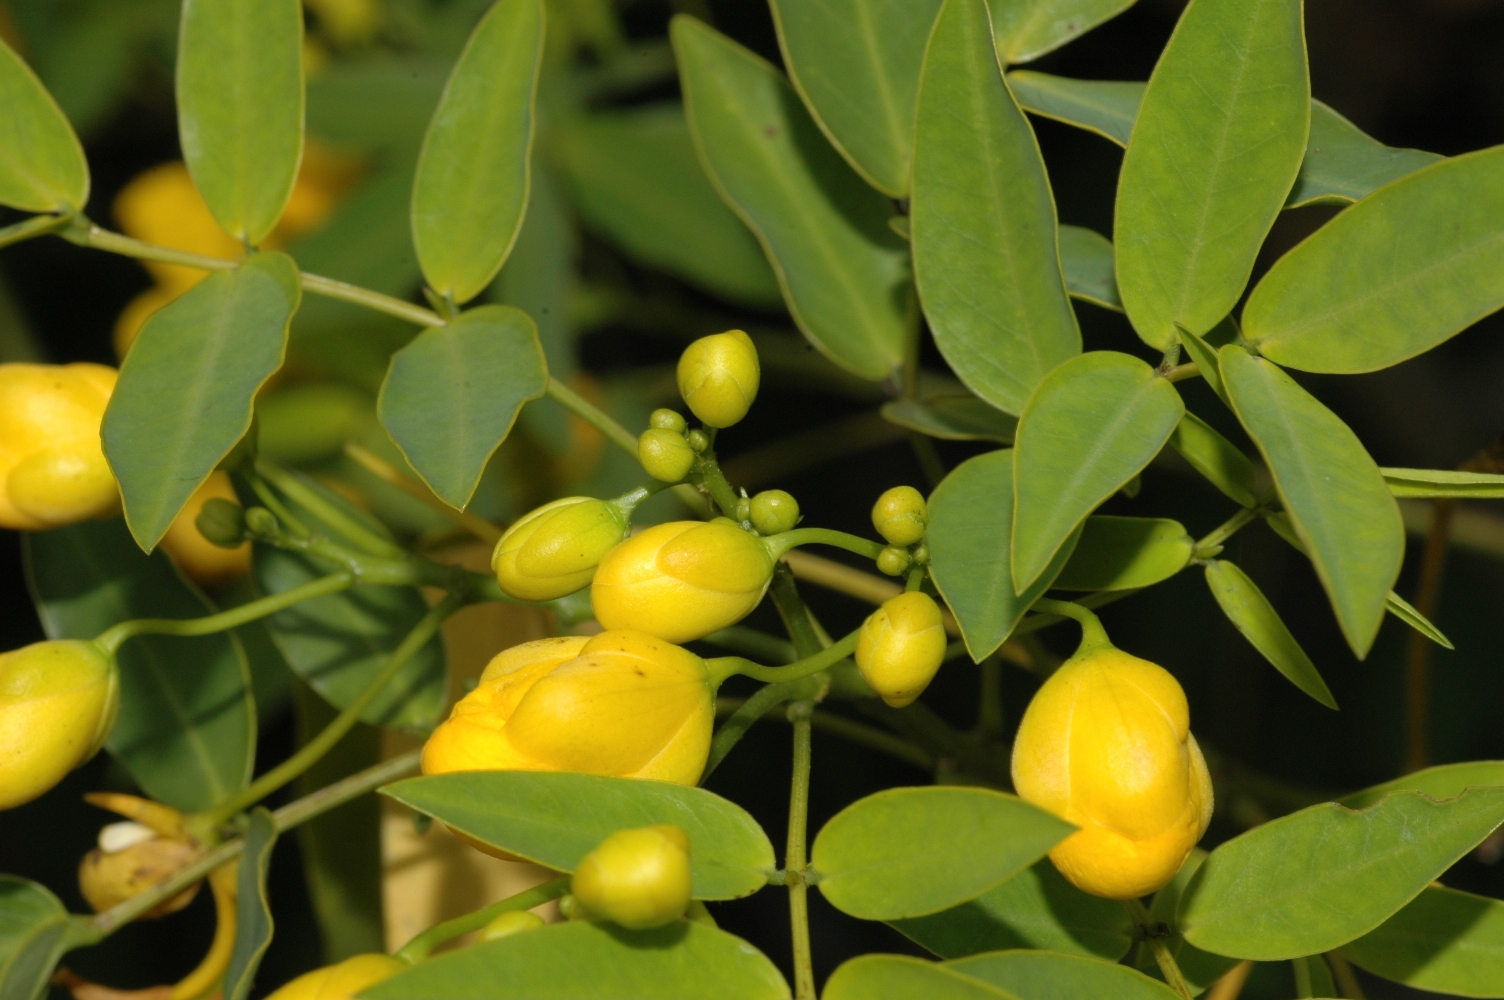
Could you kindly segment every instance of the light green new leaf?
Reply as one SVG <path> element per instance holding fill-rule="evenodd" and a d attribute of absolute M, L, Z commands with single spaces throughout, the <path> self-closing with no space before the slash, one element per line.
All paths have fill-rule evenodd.
<path fill-rule="evenodd" d="M 281 366 L 286 350 L 288 326 L 302 299 L 297 265 L 283 253 L 257 253 L 235 269 L 212 273 L 182 296 L 154 313 L 146 322 L 123 363 L 101 427 L 104 450 L 120 486 L 127 523 L 141 548 L 151 551 L 191 496 L 250 428 L 254 398 L 263 385 Z"/>
<path fill-rule="evenodd" d="M 1269 360 L 1309 372 L 1356 373 L 1382 369 L 1423 353 L 1504 305 L 1504 147 L 1496 147 L 1439 162 L 1387 186 L 1341 214 L 1279 260 L 1255 287 L 1242 316 L 1245 336 Z"/>
<path fill-rule="evenodd" d="M 1066 881 L 1049 861 L 1040 861 L 971 901 L 929 916 L 890 922 L 896 930 L 942 958 L 957 958 L 1005 949 L 1032 948 L 1100 957 L 1108 961 L 1118 961 L 1128 952 L 1133 940 L 1132 924 L 1124 908 L 1117 902 L 1086 894 Z"/>
<path fill-rule="evenodd" d="M 1361 660 L 1368 654 L 1381 623 L 1389 593 L 1398 575 L 1404 552 L 1404 529 L 1398 508 L 1374 462 L 1350 428 L 1273 363 L 1251 355 L 1239 345 L 1227 345 L 1219 353 L 1221 375 L 1237 415 L 1269 466 L 1283 505 L 1328 594 L 1349 645 Z"/>
<path fill-rule="evenodd" d="M 185 160 L 196 186 L 222 229 L 251 246 L 258 246 L 275 226 L 291 194 L 302 156 L 305 104 L 302 57 L 303 11 L 297 0 L 183 0 L 175 78 L 180 140 Z"/>
<path fill-rule="evenodd" d="M 1194 468 L 1229 498 L 1246 507 L 1256 507 L 1256 471 L 1252 463 L 1239 449 L 1203 420 L 1194 414 L 1186 411 L 1169 440 L 1170 445 Z"/>
<path fill-rule="evenodd" d="M 775 862 L 772 846 L 762 828 L 742 808 L 706 790 L 666 782 L 566 772 L 478 771 L 414 778 L 383 788 L 383 793 L 478 840 L 560 871 L 570 871 L 607 836 L 618 830 L 658 824 L 676 824 L 689 836 L 694 898 L 715 900 L 746 897 L 764 886 Z"/>
<path fill-rule="evenodd" d="M 1504 902 L 1439 886 L 1428 886 L 1419 896 L 1373 931 L 1341 947 L 1340 954 L 1365 971 L 1419 990 L 1473 997 L 1504 997 Z"/>
<path fill-rule="evenodd" d="M 980 788 L 940 786 L 891 789 L 856 801 L 832 818 L 815 837 L 810 859 L 820 891 L 835 908 L 864 920 L 893 920 L 935 913 L 973 899 L 1032 864 L 1075 829 L 1072 825 L 1011 795 Z"/>
<path fill-rule="evenodd" d="M 1087 517 L 1073 553 L 1052 586 L 1067 590 L 1131 590 L 1153 585 L 1174 575 L 1189 564 L 1195 542 L 1180 523 L 1175 520 L 1112 516 Z"/>
<path fill-rule="evenodd" d="M 1005 0 L 992 3 L 996 46 L 1001 59 L 1008 64 L 1028 62 L 1060 47 L 1129 8 L 1135 0 Z"/>
<path fill-rule="evenodd" d="M 1093 957 L 1036 950 L 1010 950 L 975 956 L 945 963 L 947 969 L 988 983 L 1012 993 L 1022 1000 L 1081 1000 L 1088 997 L 1111 998 L 1115 1000 L 1171 1000 L 1179 995 L 1167 986 L 1127 966 Z"/>
<path fill-rule="evenodd" d="M 561 923 L 438 955 L 362 991 L 367 1000 L 579 1000 L 643 998 L 667 1000 L 788 1000 L 789 988 L 772 962 L 745 941 L 712 927 L 681 920 L 653 930 L 633 932 L 606 922 L 580 921 Z"/>
<path fill-rule="evenodd" d="M 1300 173 L 1286 203 L 1287 208 L 1318 204 L 1347 204 L 1361 199 L 1382 186 L 1442 159 L 1440 155 L 1419 150 L 1388 147 L 1369 136 L 1323 102 L 1313 100 L 1309 141 Z"/>
<path fill-rule="evenodd" d="M 1351 794 L 1339 800 L 1340 804 L 1353 809 L 1362 809 L 1379 801 L 1395 791 L 1417 791 L 1438 800 L 1455 798 L 1471 787 L 1504 786 L 1504 761 L 1473 761 L 1433 766 Z"/>
<path fill-rule="evenodd" d="M 1150 79 L 1123 162 L 1115 211 L 1114 231 L 1119 289 L 1129 317 L 1142 340 L 1162 351 L 1176 342 L 1176 323 L 1203 334 L 1230 312 L 1246 285 L 1258 250 L 1284 203 L 1299 170 L 1308 138 L 1311 101 L 1300 0 L 1191 0 Z"/>
<path fill-rule="evenodd" d="M 1060 225 L 1059 230 L 1059 251 L 1068 293 L 1072 297 L 1121 313 L 1123 309 L 1116 282 L 1113 246 L 1109 240 L 1092 230 L 1072 225 Z"/>
<path fill-rule="evenodd" d="M 1027 70 L 1015 70 L 1007 74 L 1008 84 L 1023 108 L 1028 112 L 1093 132 L 1123 147 L 1127 147 L 1146 84 L 1141 82 L 1080 80 Z"/>
<path fill-rule="evenodd" d="M 1019 414 L 1035 387 L 1051 369 L 1080 352 L 1080 335 L 1061 269 L 1054 201 L 1033 131 L 1002 80 L 984 0 L 946 0 L 930 37 L 918 99 L 913 191 L 910 220 L 916 284 L 937 346 L 962 382 L 980 397 L 1009 413 Z"/>
<path fill-rule="evenodd" d="M 822 994 L 823 1000 L 1023 1000 L 1013 994 L 982 981 L 954 972 L 943 966 L 906 956 L 877 954 L 868 954 L 850 960 L 839 967 L 830 977 Z"/>
<path fill-rule="evenodd" d="M 535 99 L 544 41 L 544 10 L 542 0 L 497 0 L 472 33 L 451 74 L 424 139 L 414 181 L 411 216 L 414 243 L 424 277 L 434 291 L 463 304 L 484 289 L 505 262 L 520 229 L 528 198 Z"/>
<path fill-rule="evenodd" d="M 894 199 L 908 196 L 914 141 L 915 100 L 926 44 L 942 0 L 842 0 L 813 4 L 797 0 L 772 0 L 771 5 L 784 62 L 792 81 L 821 129 L 857 172 L 872 185 Z"/>
<path fill-rule="evenodd" d="M 906 244 L 888 226 L 892 202 L 865 185 L 827 141 L 786 79 L 771 64 L 703 23 L 682 15 L 673 19 L 671 35 L 679 66 L 688 120 L 703 165 L 724 199 L 760 239 L 796 323 L 815 346 L 838 365 L 871 382 L 889 378 L 901 361 L 908 319 L 909 276 Z"/>
<path fill-rule="evenodd" d="M 901 399 L 884 403 L 881 412 L 885 420 L 902 427 L 944 440 L 989 440 L 1011 445 L 1018 419 L 971 395 L 931 396 L 923 400 Z"/>
<path fill-rule="evenodd" d="M 222 994 L 225 1000 L 245 1000 L 254 984 L 256 973 L 272 938 L 273 922 L 266 882 L 277 834 L 276 824 L 269 810 L 259 807 L 251 812 L 244 839 L 245 848 L 238 862 L 236 902 L 236 928 L 234 945 L 224 980 Z"/>
<path fill-rule="evenodd" d="M 80 212 L 89 198 L 90 178 L 83 150 L 66 117 L 33 72 L 4 41 L 0 39 L 0 204 L 23 210 L 38 212 Z"/>
<path fill-rule="evenodd" d="M 1440 497 L 1494 499 L 1504 498 L 1504 475 L 1484 473 L 1446 470 L 1385 468 L 1381 470 L 1393 496 L 1408 498 L 1431 498 Z"/>
<path fill-rule="evenodd" d="M 120 712 L 107 744 L 148 796 L 186 813 L 209 809 L 246 787 L 254 763 L 257 726 L 249 669 L 243 652 L 232 632 L 193 637 L 141 635 L 124 642 L 117 654 L 120 668 Z M 111 626 L 133 618 L 192 619 L 214 613 L 217 609 L 178 574 L 165 553 L 142 554 L 119 518 L 24 534 L 22 542 L 28 586 L 46 634 L 53 639 L 92 639 Z"/>
<path fill-rule="evenodd" d="M 1239 566 L 1225 560 L 1210 560 L 1206 566 L 1206 582 L 1219 606 L 1238 630 L 1277 670 L 1304 692 L 1333 711 L 1338 707 L 1320 673 L 1280 618 L 1277 612 L 1255 584 Z"/>
<path fill-rule="evenodd" d="M 78 935 L 63 904 L 45 886 L 17 876 L 0 874 L 0 1000 L 35 1000 L 46 995 L 49 981 L 59 958 Z"/>
<path fill-rule="evenodd" d="M 535 323 L 527 314 L 511 306 L 489 305 L 469 310 L 442 327 L 426 329 L 393 356 L 378 402 L 379 417 L 410 463 L 438 497 L 461 511 L 468 505 L 491 456 L 507 436 L 524 402 L 542 396 L 548 384 L 548 371 Z"/>
<path fill-rule="evenodd" d="M 998 450 L 970 459 L 952 471 L 930 496 L 927 541 L 931 554 L 930 573 L 956 618 L 970 654 L 977 663 L 1002 646 L 1031 605 L 1048 590 L 1073 552 L 1079 532 L 1072 532 L 1042 575 L 1021 594 L 1016 594 L 1009 553 L 1011 545 L 1014 466 L 1012 450 Z"/>
<path fill-rule="evenodd" d="M 1014 587 L 1022 591 L 1035 583 L 1076 528 L 1098 506 L 1140 473 L 1164 446 L 1185 410 L 1176 388 L 1142 360 L 1119 352 L 1099 351 L 1082 355 L 1054 369 L 1035 391 L 1021 417 L 1014 452 L 1014 501 L 1011 558 Z"/>
<path fill-rule="evenodd" d="M 1202 866 L 1181 898 L 1178 923 L 1187 941 L 1216 954 L 1265 962 L 1325 952 L 1354 940 L 1387 920 L 1504 821 L 1504 788 L 1482 788 L 1441 803 L 1415 792 L 1397 792 L 1362 812 L 1333 803 L 1320 804 L 1264 824 L 1216 848 Z"/>

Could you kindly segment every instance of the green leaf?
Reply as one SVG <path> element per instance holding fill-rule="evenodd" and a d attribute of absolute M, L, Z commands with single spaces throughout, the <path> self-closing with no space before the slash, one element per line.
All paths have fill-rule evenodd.
<path fill-rule="evenodd" d="M 1004 949 L 1039 948 L 1074 954 L 1093 955 L 1112 962 L 1124 957 L 1133 942 L 1133 928 L 1125 909 L 1117 902 L 1086 894 L 1066 881 L 1049 861 L 1040 861 L 971 901 L 933 915 L 891 922 L 894 929 L 942 958 L 956 958 Z"/>
<path fill-rule="evenodd" d="M 1052 586 L 1059 589 L 1090 591 L 1131 590 L 1153 585 L 1175 575 L 1189 564 L 1195 543 L 1180 523 L 1174 520 L 1115 516 L 1093 516 L 1086 519 L 1073 553 Z"/>
<path fill-rule="evenodd" d="M 893 199 L 908 196 L 913 155 L 915 102 L 926 45 L 942 0 L 844 0 L 815 4 L 792 0 L 770 0 L 780 45 L 792 82 L 827 138 L 867 182 Z"/>
<path fill-rule="evenodd" d="M 1208 852 L 1198 847 L 1192 849 L 1191 854 L 1173 878 L 1154 895 L 1150 908 L 1150 916 L 1170 929 L 1165 942 L 1192 991 L 1193 995 L 1205 990 L 1238 964 L 1238 960 L 1205 952 L 1186 942 L 1176 925 L 1176 915 L 1180 898 L 1189 882 L 1208 856 Z M 1152 976 L 1163 976 L 1149 948 L 1138 950 L 1136 967 Z"/>
<path fill-rule="evenodd" d="M 121 489 L 127 523 L 142 549 L 152 551 L 186 502 L 250 428 L 255 395 L 284 362 L 289 322 L 301 302 L 301 288 L 296 264 L 283 253 L 257 253 L 236 268 L 213 273 L 147 319 L 124 362 L 101 427 L 104 450 Z"/>
<path fill-rule="evenodd" d="M 868 954 L 847 961 L 831 975 L 822 994 L 822 1000 L 1021 1000 L 1012 994 L 981 981 L 952 971 L 945 967 L 907 956 Z"/>
<path fill-rule="evenodd" d="M 978 663 L 1004 643 L 1032 604 L 1047 591 L 1072 554 L 1079 531 L 1067 538 L 1044 573 L 1022 594 L 1016 594 L 1009 553 L 1011 545 L 1014 463 L 1012 450 L 998 450 L 968 460 L 951 472 L 930 497 L 927 541 L 931 555 L 930 569 L 935 583 L 955 615 L 970 654 Z"/>
<path fill-rule="evenodd" d="M 1495 499 L 1504 498 L 1504 475 L 1475 472 L 1444 470 L 1385 468 L 1381 471 L 1393 496 L 1407 498 L 1428 498 L 1441 497 Z"/>
<path fill-rule="evenodd" d="M 770 63 L 702 23 L 683 15 L 674 18 L 670 31 L 679 66 L 688 120 L 701 161 L 725 201 L 757 235 L 772 265 L 796 323 L 815 346 L 838 365 L 863 378 L 876 382 L 888 378 L 899 365 L 909 323 L 907 246 L 887 225 L 893 209 L 887 198 L 865 186 L 823 136 L 786 79 Z"/>
<path fill-rule="evenodd" d="M 1344 117 L 1324 103 L 1313 99 L 1309 141 L 1300 173 L 1286 203 L 1287 208 L 1318 204 L 1347 204 L 1361 199 L 1382 186 L 1442 159 L 1438 154 L 1417 150 L 1388 147 L 1364 133 Z"/>
<path fill-rule="evenodd" d="M 1472 787 L 1504 786 L 1504 761 L 1475 761 L 1440 765 L 1420 770 L 1372 787 L 1351 794 L 1339 800 L 1340 804 L 1352 809 L 1363 809 L 1398 791 L 1417 791 L 1438 800 L 1455 798 Z"/>
<path fill-rule="evenodd" d="M 810 859 L 820 891 L 835 908 L 862 919 L 893 920 L 936 913 L 976 897 L 1032 864 L 1074 829 L 1072 825 L 1013 796 L 981 788 L 954 786 L 894 788 L 856 801 L 832 818 L 815 837 Z"/>
<path fill-rule="evenodd" d="M 1009 64 L 1028 62 L 1060 47 L 1132 6 L 1134 0 L 1011 0 L 993 4 L 995 40 L 1000 59 Z"/>
<path fill-rule="evenodd" d="M 1237 415 L 1269 466 L 1283 505 L 1328 594 L 1349 645 L 1360 659 L 1366 657 L 1381 624 L 1388 594 L 1397 578 L 1404 552 L 1404 529 L 1398 508 L 1375 464 L 1350 428 L 1273 363 L 1251 355 L 1239 345 L 1227 345 L 1219 353 L 1221 375 Z"/>
<path fill-rule="evenodd" d="M 1208 385 L 1229 409 L 1233 408 L 1222 379 L 1217 353 L 1221 346 L 1238 341 L 1241 336 L 1235 320 L 1230 315 L 1204 337 L 1196 334 L 1177 324 L 1177 332 L 1180 343 L 1197 367 L 1199 373 Z"/>
<path fill-rule="evenodd" d="M 1073 79 L 1027 70 L 1017 70 L 1007 73 L 1008 84 L 1023 108 L 1031 113 L 1093 132 L 1123 147 L 1127 147 L 1146 83 Z"/>
<path fill-rule="evenodd" d="M 1123 163 L 1113 224 L 1119 288 L 1130 319 L 1142 340 L 1162 351 L 1176 342 L 1176 323 L 1202 334 L 1226 316 L 1241 296 L 1261 244 L 1282 207 L 1299 170 L 1309 131 L 1310 92 L 1300 0 L 1191 0 L 1150 79 Z"/>
<path fill-rule="evenodd" d="M 1386 610 L 1390 613 L 1433 642 L 1447 649 L 1455 649 L 1453 643 L 1432 623 L 1414 607 L 1398 595 L 1395 591 L 1391 590 L 1386 599 Z"/>
<path fill-rule="evenodd" d="M 1264 595 L 1242 569 L 1233 563 L 1214 559 L 1206 564 L 1206 582 L 1219 606 L 1238 630 L 1278 671 L 1304 692 L 1330 709 L 1337 710 L 1338 706 L 1317 669 Z"/>
<path fill-rule="evenodd" d="M 505 262 L 520 229 L 528 197 L 535 100 L 544 39 L 544 12 L 541 0 L 497 0 L 472 33 L 451 74 L 424 140 L 413 185 L 412 226 L 414 243 L 424 277 L 433 291 L 463 304 L 484 289 Z"/>
<path fill-rule="evenodd" d="M 931 396 L 923 400 L 903 399 L 884 402 L 881 412 L 884 418 L 891 423 L 929 436 L 946 440 L 989 440 L 1011 445 L 1018 419 L 971 395 Z"/>
<path fill-rule="evenodd" d="M 302 157 L 305 103 L 302 57 L 303 12 L 297 0 L 183 0 L 177 58 L 176 92 L 180 139 L 185 160 L 195 184 L 219 224 L 228 234 L 255 247 L 273 230 L 291 194 Z"/>
<path fill-rule="evenodd" d="M 629 931 L 606 922 L 580 921 L 561 923 L 439 955 L 361 991 L 369 1000 L 591 1000 L 595 998 L 651 998 L 655 1000 L 788 1000 L 789 988 L 772 962 L 745 941 L 712 927 L 683 920 L 650 931 Z"/>
<path fill-rule="evenodd" d="M 1014 455 L 1014 500 L 1011 561 L 1015 589 L 1033 586 L 1072 533 L 1092 511 L 1142 471 L 1167 442 L 1185 410 L 1175 387 L 1141 359 L 1117 352 L 1097 351 L 1080 356 L 1054 369 L 1037 388 L 1020 419 Z"/>
<path fill-rule="evenodd" d="M 536 325 L 527 314 L 511 306 L 487 305 L 467 311 L 444 326 L 425 330 L 394 356 L 377 405 L 381 420 L 412 466 L 439 498 L 461 511 L 468 505 L 490 458 L 508 434 L 524 402 L 544 395 L 549 376 Z"/>
<path fill-rule="evenodd" d="M 666 103 L 569 118 L 561 124 L 558 147 L 576 206 L 586 224 L 612 240 L 634 259 L 672 274 L 714 294 L 754 305 L 782 304 L 780 287 L 755 237 L 719 196 L 699 162 L 681 104 Z"/>
<path fill-rule="evenodd" d="M 248 666 L 237 640 L 228 632 L 196 637 L 140 635 L 125 642 L 117 653 L 120 670 L 120 712 L 106 747 L 125 764 L 146 795 L 184 812 L 207 810 L 247 787 L 254 760 L 257 727 Z M 133 618 L 191 619 L 214 613 L 218 609 L 178 575 L 165 553 L 142 554 L 119 518 L 24 534 L 22 542 L 29 589 L 49 639 L 91 639 L 114 624 Z"/>
<path fill-rule="evenodd" d="M 1473 789 L 1441 803 L 1415 792 L 1398 792 L 1359 812 L 1334 803 L 1316 805 L 1260 826 L 1216 848 L 1197 872 L 1180 903 L 1179 924 L 1186 939 L 1199 948 L 1232 957 L 1270 961 L 1326 952 L 1373 930 L 1421 892 L 1433 880 L 1485 838 L 1504 818 L 1504 788 Z"/>
<path fill-rule="evenodd" d="M 4 41 L 0 41 L 0 204 L 31 212 L 81 212 L 89 198 L 90 180 L 84 152 L 66 117 L 30 68 Z"/>
<path fill-rule="evenodd" d="M 1429 350 L 1504 305 L 1504 271 L 1499 266 L 1504 235 L 1504 146 L 1444 160 L 1387 186 L 1336 217 L 1276 263 L 1253 290 L 1243 314 L 1244 335 L 1268 359 L 1300 370 L 1352 374 L 1385 368 Z"/>
<path fill-rule="evenodd" d="M 1123 308 L 1116 284 L 1114 253 L 1111 242 L 1093 230 L 1071 225 L 1060 225 L 1059 230 L 1059 251 L 1068 293 L 1071 297 L 1122 313 Z"/>
<path fill-rule="evenodd" d="M 1428 886 L 1419 896 L 1373 931 L 1341 947 L 1340 954 L 1364 970 L 1415 989 L 1471 997 L 1504 997 L 1504 902 L 1440 886 Z"/>
<path fill-rule="evenodd" d="M 1003 82 L 984 0 L 946 0 L 930 38 L 918 100 L 911 223 L 915 278 L 936 345 L 964 384 L 983 399 L 1010 413 L 1020 413 L 1033 390 L 1053 367 L 1080 353 L 1081 339 L 1061 270 L 1055 205 L 1041 155 L 1030 125 Z"/>
<path fill-rule="evenodd" d="M 0 1000 L 33 1000 L 46 994 L 49 980 L 67 942 L 70 918 L 63 905 L 45 886 L 17 876 L 0 874 Z"/>
<path fill-rule="evenodd" d="M 1229 498 L 1242 505 L 1251 508 L 1257 505 L 1256 484 L 1256 469 L 1244 453 L 1203 420 L 1191 412 L 1185 412 L 1168 442 L 1191 466 Z"/>
<path fill-rule="evenodd" d="M 1313 955 L 1291 959 L 1292 970 L 1295 982 L 1297 996 L 1317 998 L 1336 997 L 1337 993 L 1330 970 L 1325 961 L 1320 955 Z"/>
<path fill-rule="evenodd" d="M 1093 957 L 1036 950 L 1014 950 L 998 952 L 947 962 L 944 968 L 984 981 L 1009 992 L 1024 1000 L 1078 1000 L 1089 997 L 1109 997 L 1113 1000 L 1171 1000 L 1179 995 L 1165 985 L 1125 966 Z"/>
<path fill-rule="evenodd" d="M 269 810 L 259 806 L 251 812 L 244 840 L 245 848 L 238 862 L 236 905 L 236 936 L 223 986 L 224 1000 L 245 1000 L 254 984 L 256 973 L 272 938 L 273 922 L 266 882 L 277 834 L 276 824 Z"/>
<path fill-rule="evenodd" d="M 664 782 L 566 772 L 488 771 L 455 773 L 411 779 L 385 787 L 382 792 L 478 840 L 561 871 L 573 871 L 583 857 L 614 831 L 658 824 L 678 825 L 689 836 L 694 898 L 715 900 L 746 897 L 764 886 L 775 865 L 773 849 L 761 827 L 740 807 L 703 789 Z"/>

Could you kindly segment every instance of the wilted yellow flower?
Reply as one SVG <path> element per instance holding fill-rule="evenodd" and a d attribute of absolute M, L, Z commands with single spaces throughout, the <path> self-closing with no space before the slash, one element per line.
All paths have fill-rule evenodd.
<path fill-rule="evenodd" d="M 942 663 L 947 643 L 941 611 L 934 600 L 923 592 L 911 592 L 889 599 L 864 622 L 858 637 L 855 659 L 862 676 L 889 706 L 900 708 L 912 703 L 930 683 Z"/>
<path fill-rule="evenodd" d="M 113 368 L 92 364 L 47 365 L 12 363 L 0 365 L 0 527 L 30 531 L 58 527 L 113 513 L 119 507 L 119 491 L 103 452 L 99 428 L 118 375 Z"/>
<path fill-rule="evenodd" d="M 90 759 L 106 741 L 120 704 L 118 672 L 111 658 L 89 641 L 60 640 L 41 642 L 0 654 L 0 809 L 8 809 L 32 800 L 50 790 L 71 770 Z"/>

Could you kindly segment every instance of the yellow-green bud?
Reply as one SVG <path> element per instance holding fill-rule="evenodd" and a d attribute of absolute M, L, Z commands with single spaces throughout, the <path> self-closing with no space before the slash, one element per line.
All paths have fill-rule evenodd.
<path fill-rule="evenodd" d="M 898 577 L 907 572 L 911 564 L 911 558 L 909 553 L 906 549 L 890 546 L 882 550 L 876 560 L 876 566 L 879 571 L 886 575 Z"/>
<path fill-rule="evenodd" d="M 265 1000 L 352 1000 L 365 989 L 410 967 L 407 963 L 384 954 L 368 953 L 356 955 L 336 964 L 306 973 L 290 981 L 269 995 Z"/>
<path fill-rule="evenodd" d="M 582 860 L 571 881 L 574 898 L 590 912 L 630 929 L 641 930 L 662 926 L 682 916 L 690 901 L 691 879 L 688 838 L 678 826 L 664 825 L 614 832 Z"/>
<path fill-rule="evenodd" d="M 704 453 L 710 446 L 710 437 L 702 430 L 697 428 L 688 432 L 686 436 L 687 442 L 693 451 L 697 453 Z"/>
<path fill-rule="evenodd" d="M 922 495 L 911 486 L 899 486 L 888 490 L 881 495 L 872 510 L 872 519 L 875 529 L 891 546 L 910 546 L 923 538 L 927 523 L 927 505 Z"/>
<path fill-rule="evenodd" d="M 619 507 L 606 501 L 585 497 L 569 497 L 539 507 L 514 523 L 503 535 L 493 551 L 491 566 L 503 591 L 516 599 L 538 601 L 552 600 L 575 592 L 591 583 L 600 559 L 626 536 L 630 521 Z"/>
<path fill-rule="evenodd" d="M 194 522 L 199 532 L 211 544 L 221 548 L 238 549 L 245 541 L 245 511 L 238 503 L 214 496 L 205 502 Z"/>
<path fill-rule="evenodd" d="M 738 499 L 733 512 L 733 520 L 738 523 L 745 522 L 749 522 L 751 517 L 751 499 L 743 496 Z"/>
<path fill-rule="evenodd" d="M 638 441 L 638 455 L 641 465 L 648 474 L 661 482 L 676 483 L 685 478 L 693 466 L 696 455 L 681 432 L 655 427 L 643 432 Z"/>
<path fill-rule="evenodd" d="M 915 700 L 929 684 L 942 663 L 947 643 L 941 611 L 933 599 L 918 591 L 902 594 L 887 601 L 864 622 L 858 637 L 855 659 L 862 676 L 888 705 L 900 709 Z"/>
<path fill-rule="evenodd" d="M 112 659 L 90 641 L 63 640 L 40 642 L 0 655 L 0 809 L 7 809 L 35 799 L 53 787 L 71 770 L 90 759 L 101 748 L 113 725 L 119 704 L 119 673 Z"/>
<path fill-rule="evenodd" d="M 799 505 L 792 495 L 782 490 L 761 491 L 751 498 L 749 512 L 749 519 L 758 532 L 769 535 L 791 530 L 800 520 Z"/>
<path fill-rule="evenodd" d="M 254 536 L 268 538 L 276 536 L 280 532 L 280 527 L 275 515 L 265 508 L 257 506 L 247 509 L 244 513 L 244 521 L 247 531 Z"/>
<path fill-rule="evenodd" d="M 930 552 L 927 545 L 921 544 L 912 549 L 912 559 L 915 565 L 924 566 L 928 565 L 930 561 Z"/>
<path fill-rule="evenodd" d="M 659 408 L 650 415 L 649 422 L 651 428 L 669 430 L 681 434 L 685 433 L 687 429 L 687 423 L 684 417 L 676 411 L 666 408 Z"/>
<path fill-rule="evenodd" d="M 477 938 L 480 943 L 495 940 L 542 927 L 546 924 L 542 918 L 528 911 L 510 911 L 501 914 L 483 927 L 478 933 Z"/>
<path fill-rule="evenodd" d="M 677 381 L 682 396 L 694 414 L 707 426 L 719 428 L 728 427 L 740 421 L 746 414 L 757 394 L 760 378 L 758 355 L 750 338 L 741 329 L 699 338 L 684 351 L 677 366 Z"/>

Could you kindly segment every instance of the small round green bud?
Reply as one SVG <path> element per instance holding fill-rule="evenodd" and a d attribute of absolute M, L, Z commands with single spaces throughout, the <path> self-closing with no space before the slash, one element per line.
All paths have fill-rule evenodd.
<path fill-rule="evenodd" d="M 649 475 L 662 482 L 677 483 L 687 475 L 695 462 L 696 455 L 681 433 L 671 430 L 659 428 L 651 428 L 642 433 L 638 442 L 638 457 L 643 468 Z"/>
<path fill-rule="evenodd" d="M 769 535 L 791 530 L 800 520 L 799 505 L 793 496 L 782 490 L 769 490 L 760 492 L 751 498 L 749 518 L 757 531 L 765 535 Z"/>
<path fill-rule="evenodd" d="M 927 522 L 927 507 L 923 496 L 911 486 L 899 486 L 888 490 L 881 495 L 872 510 L 872 521 L 877 531 L 891 546 L 909 546 L 923 538 Z"/>
<path fill-rule="evenodd" d="M 235 502 L 214 496 L 205 502 L 195 520 L 195 524 L 200 534 L 213 545 L 228 549 L 236 549 L 244 543 L 246 522 L 244 509 Z"/>
<path fill-rule="evenodd" d="M 253 536 L 264 537 L 276 536 L 280 531 L 280 527 L 275 515 L 263 507 L 252 507 L 244 512 L 244 524 L 247 532 Z"/>
<path fill-rule="evenodd" d="M 589 913 L 573 894 L 564 894 L 558 901 L 559 912 L 567 921 L 587 920 L 591 918 Z"/>
<path fill-rule="evenodd" d="M 477 934 L 477 942 L 487 942 L 543 927 L 546 923 L 542 918 L 528 911 L 510 911 L 501 914 L 483 927 Z"/>
<path fill-rule="evenodd" d="M 687 442 L 692 450 L 697 453 L 704 453 L 710 446 L 710 437 L 702 430 L 697 428 L 688 432 L 686 436 Z"/>
<path fill-rule="evenodd" d="M 921 566 L 925 566 L 929 564 L 930 560 L 930 551 L 926 544 L 920 544 L 912 549 L 912 557 L 914 564 Z"/>
<path fill-rule="evenodd" d="M 909 552 L 905 549 L 891 546 L 883 549 L 876 560 L 876 566 L 878 570 L 886 575 L 897 577 L 907 572 L 911 564 L 911 558 Z"/>
<path fill-rule="evenodd" d="M 673 431 L 682 435 L 688 427 L 685 419 L 679 412 L 666 408 L 659 408 L 650 415 L 649 422 L 651 428 Z"/>
<path fill-rule="evenodd" d="M 662 926 L 680 917 L 690 903 L 691 879 L 688 838 L 678 826 L 662 825 L 614 832 L 580 862 L 570 884 L 576 900 L 591 912 L 629 929 L 642 930 Z"/>
<path fill-rule="evenodd" d="M 677 381 L 682 396 L 692 411 L 705 425 L 718 428 L 728 427 L 740 421 L 746 414 L 757 394 L 760 380 L 760 369 L 756 350 L 747 334 L 739 329 L 698 339 L 684 351 L 677 366 Z"/>

